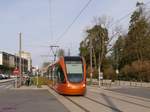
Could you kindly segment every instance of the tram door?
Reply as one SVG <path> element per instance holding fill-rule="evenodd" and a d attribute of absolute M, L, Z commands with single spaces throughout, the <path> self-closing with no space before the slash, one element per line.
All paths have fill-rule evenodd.
<path fill-rule="evenodd" d="M 61 66 L 59 64 L 57 67 L 57 72 L 56 70 L 57 76 L 57 82 L 60 84 L 62 84 L 66 82 L 63 70 Z"/>
<path fill-rule="evenodd" d="M 53 85 L 56 86 L 58 85 L 56 84 L 62 84 L 66 82 L 65 78 L 64 73 L 61 66 L 60 65 L 56 65 L 53 70 Z"/>
<path fill-rule="evenodd" d="M 55 86 L 57 82 L 57 77 L 55 71 L 56 73 L 56 69 L 55 65 L 52 69 L 52 76 L 53 86 Z"/>

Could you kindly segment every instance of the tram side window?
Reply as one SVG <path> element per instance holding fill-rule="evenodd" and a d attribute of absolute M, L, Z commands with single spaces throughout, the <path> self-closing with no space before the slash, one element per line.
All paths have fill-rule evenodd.
<path fill-rule="evenodd" d="M 50 77 L 50 78 L 48 79 L 53 80 L 52 77 L 53 71 L 51 67 L 49 71 Z"/>
<path fill-rule="evenodd" d="M 61 66 L 58 66 L 57 72 L 58 76 L 58 82 L 63 83 L 65 83 L 65 78 L 64 73 Z"/>
<path fill-rule="evenodd" d="M 58 79 L 58 72 L 57 74 L 58 67 L 56 66 L 53 71 L 54 73 L 54 79 L 57 83 Z"/>

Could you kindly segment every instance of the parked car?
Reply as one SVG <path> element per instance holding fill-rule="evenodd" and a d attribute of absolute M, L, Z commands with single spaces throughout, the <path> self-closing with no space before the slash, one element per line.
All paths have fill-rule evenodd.
<path fill-rule="evenodd" d="M 3 78 L 3 79 L 7 79 L 6 75 L 5 74 L 1 74 Z"/>
<path fill-rule="evenodd" d="M 5 75 L 6 79 L 9 79 L 10 77 L 10 75 L 6 74 Z"/>
<path fill-rule="evenodd" d="M 10 75 L 10 78 L 17 78 L 17 76 L 15 75 Z"/>
<path fill-rule="evenodd" d="M 0 80 L 4 79 L 3 78 L 3 77 L 0 73 Z"/>

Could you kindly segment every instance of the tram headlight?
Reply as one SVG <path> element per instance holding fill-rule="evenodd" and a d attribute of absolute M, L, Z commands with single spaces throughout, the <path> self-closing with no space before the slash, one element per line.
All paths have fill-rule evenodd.
<path fill-rule="evenodd" d="M 70 84 L 68 82 L 67 87 L 70 87 Z"/>
<path fill-rule="evenodd" d="M 84 87 L 87 85 L 83 84 L 83 88 Z"/>

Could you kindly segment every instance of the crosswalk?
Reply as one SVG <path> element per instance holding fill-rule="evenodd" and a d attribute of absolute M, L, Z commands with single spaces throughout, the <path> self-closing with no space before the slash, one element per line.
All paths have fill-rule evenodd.
<path fill-rule="evenodd" d="M 0 91 L 5 90 L 6 90 L 10 89 L 14 87 L 14 84 L 11 82 L 6 82 L 4 83 L 0 83 Z"/>
<path fill-rule="evenodd" d="M 0 85 L 0 89 L 9 89 L 13 88 L 13 85 Z"/>

